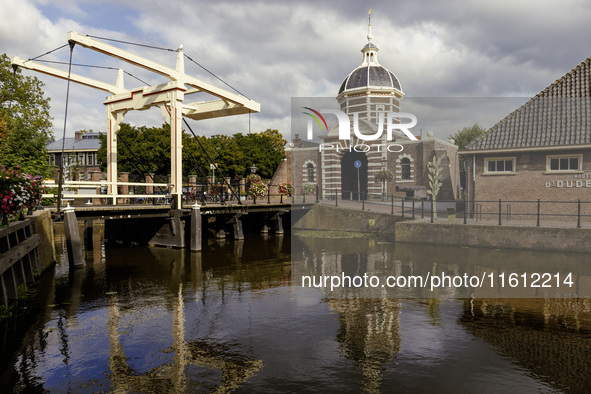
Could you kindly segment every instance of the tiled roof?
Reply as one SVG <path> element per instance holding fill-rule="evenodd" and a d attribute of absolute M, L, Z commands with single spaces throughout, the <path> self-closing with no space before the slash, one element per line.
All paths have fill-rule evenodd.
<path fill-rule="evenodd" d="M 90 151 L 97 151 L 100 147 L 100 139 L 86 139 L 76 140 L 73 138 L 65 138 L 64 148 L 65 150 Z M 62 139 L 47 145 L 47 150 L 51 152 L 52 151 L 62 151 Z"/>
<path fill-rule="evenodd" d="M 481 137 L 467 146 L 466 150 L 508 149 L 586 144 L 591 144 L 591 56 L 568 73 L 556 81 L 494 126 Z"/>
<path fill-rule="evenodd" d="M 394 74 L 382 66 L 376 66 L 367 65 L 359 67 L 349 74 L 342 83 L 342 84 L 339 90 L 339 94 L 347 90 L 367 87 L 386 88 L 390 89 L 393 88 L 401 90 L 400 83 Z"/>

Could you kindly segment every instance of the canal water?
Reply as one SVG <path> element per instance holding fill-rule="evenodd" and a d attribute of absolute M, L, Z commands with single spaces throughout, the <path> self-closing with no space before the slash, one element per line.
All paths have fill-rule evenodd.
<path fill-rule="evenodd" d="M 135 393 L 200 392 L 274 393 L 279 392 L 403 393 L 444 392 L 587 392 L 591 386 L 591 316 L 588 298 L 460 298 L 448 291 L 436 297 L 350 297 L 321 288 L 299 286 L 296 272 L 310 268 L 322 272 L 322 265 L 334 258 L 344 262 L 348 271 L 378 257 L 407 268 L 416 260 L 449 265 L 470 258 L 479 258 L 483 263 L 516 259 L 525 263 L 550 257 L 555 263 L 579 264 L 586 256 L 449 248 L 419 248 L 370 239 L 325 239 L 316 234 L 273 236 L 247 234 L 247 241 L 209 240 L 203 252 L 144 247 L 108 247 L 103 244 L 101 231 L 95 231 L 94 251 L 88 252 L 86 268 L 71 272 L 63 261 L 63 237 L 55 237 L 61 263 L 42 277 L 32 312 L 1 324 L 0 388 L 2 392 L 131 392 Z"/>

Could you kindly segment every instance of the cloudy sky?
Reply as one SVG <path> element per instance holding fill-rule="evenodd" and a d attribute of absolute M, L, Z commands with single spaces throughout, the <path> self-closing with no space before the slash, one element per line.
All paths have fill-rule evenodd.
<path fill-rule="evenodd" d="M 372 7 L 373 42 L 379 47 L 379 62 L 397 75 L 407 98 L 451 98 L 434 106 L 425 104 L 433 118 L 441 121 L 423 125 L 443 139 L 461 127 L 478 122 L 489 128 L 527 98 L 533 96 L 591 55 L 591 2 L 584 0 L 549 1 L 545 0 L 495 1 L 375 0 L 370 3 L 355 1 L 304 0 L 297 2 L 234 0 L 204 1 L 112 0 L 20 0 L 4 2 L 0 9 L 0 51 L 10 56 L 33 58 L 67 43 L 67 31 L 172 49 L 183 43 L 186 54 L 248 97 L 261 103 L 261 113 L 251 115 L 250 128 L 253 132 L 275 127 L 287 136 L 290 131 L 290 101 L 292 97 L 334 97 L 342 81 L 361 61 L 360 49 L 366 44 L 368 7 Z M 66 134 L 71 137 L 76 129 L 106 130 L 106 118 L 103 103 L 106 93 L 79 85 L 71 85 Z M 162 77 L 76 45 L 73 54 L 73 63 L 118 67 L 150 84 L 166 82 Z M 25 70 L 24 74 L 36 76 L 44 82 L 51 101 L 55 135 L 58 140 L 63 133 L 66 81 Z M 238 116 L 191 123 L 193 129 L 200 134 L 249 132 L 249 115 Z M 174 68 L 176 53 L 110 42 L 115 45 Z M 504 98 L 485 110 L 448 119 L 457 109 L 457 102 L 471 103 L 489 97 Z M 126 121 L 132 124 L 156 126 L 164 121 L 158 109 L 127 114 Z M 74 67 L 73 72 L 111 83 L 115 82 L 116 70 Z M 186 73 L 229 89 L 197 65 L 186 61 Z M 69 51 L 64 48 L 40 59 L 67 62 Z M 143 84 L 126 74 L 125 85 L 129 89 Z"/>

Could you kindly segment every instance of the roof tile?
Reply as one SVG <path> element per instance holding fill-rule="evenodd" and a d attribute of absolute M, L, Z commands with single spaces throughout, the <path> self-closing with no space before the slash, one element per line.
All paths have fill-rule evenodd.
<path fill-rule="evenodd" d="M 533 146 L 555 146 L 577 144 L 591 144 L 591 56 L 576 67 L 499 122 L 484 134 L 481 138 L 474 141 L 466 147 L 466 150 L 480 150 L 506 148 L 525 148 Z"/>

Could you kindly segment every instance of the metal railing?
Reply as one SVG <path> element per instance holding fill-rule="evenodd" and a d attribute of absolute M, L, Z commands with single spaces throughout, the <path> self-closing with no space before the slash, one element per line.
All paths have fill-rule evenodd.
<path fill-rule="evenodd" d="M 511 223 L 540 226 L 560 222 L 564 225 L 572 225 L 581 228 L 583 223 L 591 223 L 591 201 L 575 200 L 492 200 L 436 200 L 434 205 L 430 199 L 408 198 L 390 194 L 358 192 L 336 188 L 322 189 L 318 187 L 311 193 L 302 193 L 302 187 L 294 187 L 295 192 L 292 197 L 292 203 L 320 203 L 327 204 L 355 209 L 386 213 L 399 216 L 403 220 L 411 220 L 421 218 L 429 218 L 432 224 L 437 217 L 447 217 L 452 215 L 467 224 L 469 220 L 476 223 L 486 221 L 499 225 Z"/>

